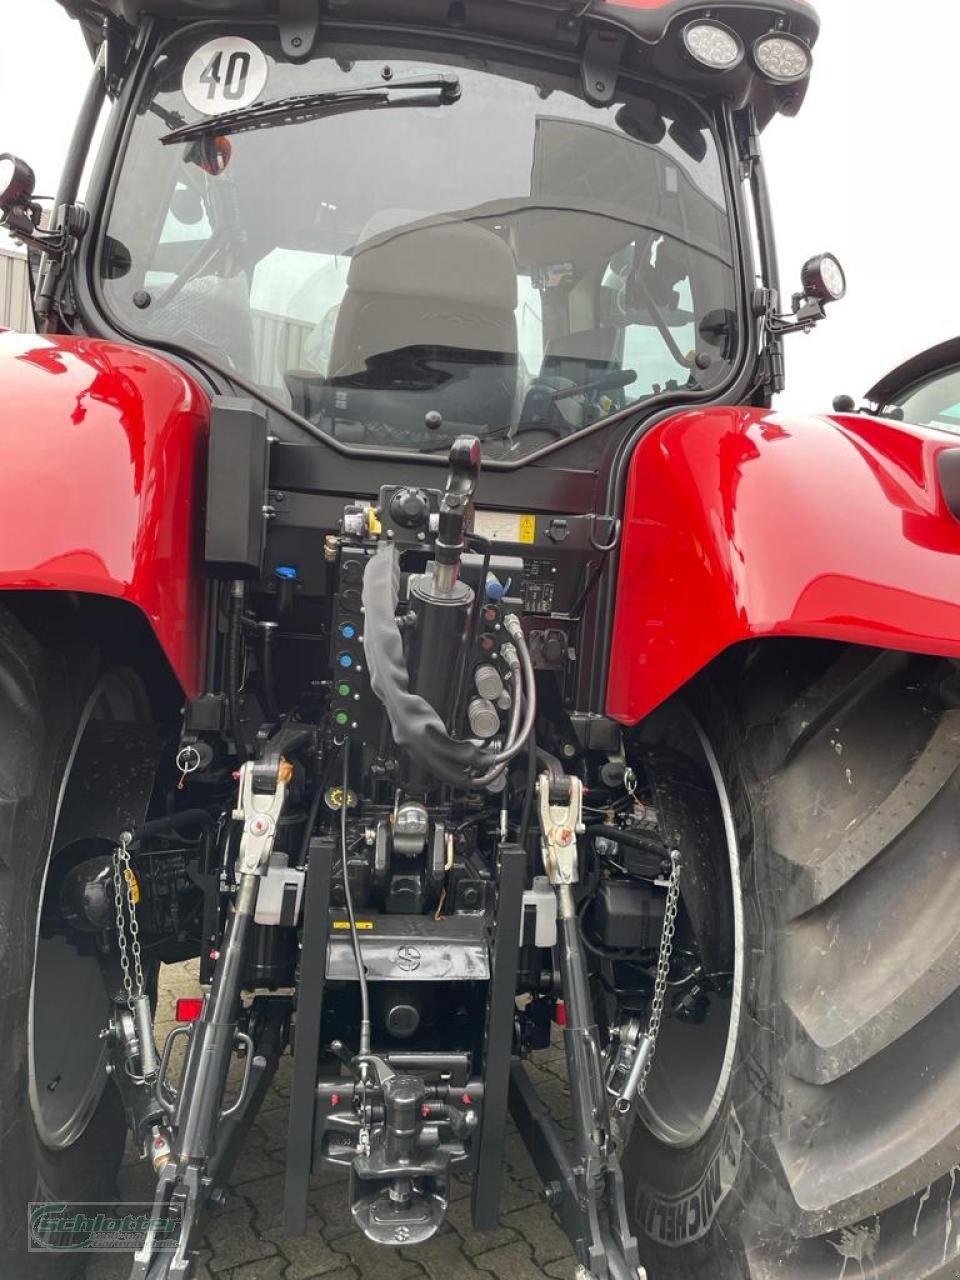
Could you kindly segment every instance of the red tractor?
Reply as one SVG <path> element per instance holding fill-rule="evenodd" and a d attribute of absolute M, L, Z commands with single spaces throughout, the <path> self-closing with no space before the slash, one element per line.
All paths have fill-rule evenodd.
<path fill-rule="evenodd" d="M 589 1280 L 795 1280 L 956 1277 L 960 1103 L 960 677 L 960 449 L 953 434 L 856 413 L 803 417 L 775 412 L 787 334 L 812 328 L 846 287 L 835 258 L 812 258 L 790 303 L 782 298 L 759 139 L 767 122 L 802 105 L 819 21 L 803 0 L 60 0 L 82 25 L 97 65 L 53 210 L 43 219 L 26 163 L 0 158 L 2 223 L 30 249 L 39 335 L 0 334 L 5 463 L 0 476 L 0 1042 L 0 1274 L 6 1280 L 73 1274 L 67 1209 L 109 1200 L 128 1135 L 157 1169 L 156 1200 L 132 1267 L 135 1280 L 184 1280 L 282 1055 L 292 1054 L 284 1224 L 303 1232 L 311 1177 L 339 1169 L 355 1228 L 380 1245 L 415 1247 L 441 1229 L 457 1175 L 469 1177 L 475 1227 L 497 1224 L 506 1119 L 512 1116 Z M 198 957 L 205 992 L 160 1050 L 153 1027 L 159 965 Z M 571 1113 L 552 1114 L 524 1065 L 563 1027 Z"/>

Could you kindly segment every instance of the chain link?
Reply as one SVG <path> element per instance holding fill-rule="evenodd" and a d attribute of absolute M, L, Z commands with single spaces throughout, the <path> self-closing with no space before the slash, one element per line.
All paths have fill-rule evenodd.
<path fill-rule="evenodd" d="M 656 1050 L 663 1015 L 679 905 L 681 862 L 679 851 L 674 849 L 671 853 L 671 870 L 667 886 L 667 895 L 662 933 L 649 1020 L 645 1035 L 649 1041 L 648 1055 L 639 1080 L 638 1093 L 644 1094 Z"/>
<path fill-rule="evenodd" d="M 134 887 L 137 883 L 131 867 L 130 849 L 131 837 L 130 832 L 122 832 L 114 853 L 113 865 L 117 936 L 124 990 L 131 1012 L 135 1007 L 136 999 L 144 994 L 144 983 Z M 134 970 L 131 975 L 131 956 Z"/>

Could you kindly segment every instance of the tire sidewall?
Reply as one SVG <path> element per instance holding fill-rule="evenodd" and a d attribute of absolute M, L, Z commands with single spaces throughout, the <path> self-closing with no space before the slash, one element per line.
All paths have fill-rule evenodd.
<path fill-rule="evenodd" d="M 0 769 L 14 795 L 5 795 L 0 806 L 0 1038 L 8 1068 L 0 1075 L 0 1130 L 5 1135 L 0 1163 L 0 1274 L 21 1277 L 76 1274 L 82 1255 L 27 1253 L 29 1203 L 41 1201 L 94 1203 L 112 1199 L 125 1136 L 125 1117 L 118 1091 L 109 1081 L 86 1128 L 74 1144 L 60 1151 L 49 1150 L 38 1139 L 30 1100 L 28 1030 L 38 914 L 66 778 L 76 749 L 88 705 L 101 673 L 96 649 L 81 643 L 47 643 L 41 646 L 5 614 L 0 619 L 0 664 L 4 681 L 0 712 L 8 722 L 0 727 L 0 754 L 17 753 L 17 760 L 3 759 Z"/>
<path fill-rule="evenodd" d="M 655 1276 L 670 1280 L 700 1280 L 708 1274 L 724 1280 L 748 1276 L 745 1248 L 765 1226 L 781 1221 L 784 1209 L 776 1181 L 770 1177 L 770 1162 L 776 1158 L 769 1141 L 783 1106 L 778 1096 L 777 1067 L 782 1041 L 778 1026 L 776 951 L 768 934 L 777 912 L 776 886 L 771 883 L 763 816 L 763 779 L 750 752 L 745 751 L 746 732 L 735 720 L 728 700 L 704 680 L 692 689 L 685 700 L 691 713 L 706 732 L 724 780 L 736 837 L 742 911 L 741 979 L 742 1001 L 729 1085 L 715 1120 L 696 1144 L 684 1149 L 665 1146 L 638 1120 L 623 1157 L 629 1212 L 643 1258 Z"/>

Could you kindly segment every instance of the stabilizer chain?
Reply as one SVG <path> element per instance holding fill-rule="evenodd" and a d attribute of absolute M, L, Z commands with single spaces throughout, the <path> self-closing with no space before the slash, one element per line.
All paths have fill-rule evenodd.
<path fill-rule="evenodd" d="M 671 852 L 671 870 L 668 880 L 656 882 L 667 888 L 664 920 L 649 1016 L 646 1029 L 640 1034 L 639 1027 L 632 1046 L 622 1039 L 615 1059 L 616 1075 L 622 1076 L 626 1071 L 626 1079 L 619 1092 L 614 1090 L 613 1109 L 617 1116 L 622 1145 L 629 1131 L 626 1122 L 630 1116 L 637 1098 L 645 1093 L 662 1023 L 680 898 L 681 861 L 679 851 L 675 850 Z"/>
<path fill-rule="evenodd" d="M 136 906 L 139 895 L 138 882 L 131 866 L 130 846 L 132 841 L 132 834 L 125 831 L 121 835 L 113 855 L 113 875 L 117 941 L 125 995 L 130 1013 L 133 1017 L 136 1040 L 135 1052 L 139 1060 L 139 1071 L 135 1074 L 126 1066 L 136 1084 L 153 1083 L 157 1077 L 158 1061 L 149 996 L 145 988 Z"/>

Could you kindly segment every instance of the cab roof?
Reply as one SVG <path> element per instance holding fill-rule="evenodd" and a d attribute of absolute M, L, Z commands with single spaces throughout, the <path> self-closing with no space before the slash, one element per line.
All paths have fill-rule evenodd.
<path fill-rule="evenodd" d="M 172 21 L 265 19 L 278 22 L 281 34 L 298 32 L 298 56 L 302 58 L 327 23 L 408 27 L 414 30 L 506 38 L 536 45 L 546 50 L 579 51 L 584 58 L 616 59 L 619 65 L 677 84 L 698 95 L 724 97 L 738 107 L 752 102 L 762 127 L 777 111 L 794 115 L 804 99 L 808 81 L 776 86 L 757 74 L 748 55 L 736 69 L 725 73 L 702 69 L 683 56 L 679 34 L 694 18 L 710 18 L 735 29 L 748 49 L 759 36 L 775 31 L 796 36 L 812 49 L 820 32 L 819 17 L 809 0 L 405 0 L 402 7 L 392 0 L 273 0 L 57 0 L 69 13 L 83 21 L 92 49 L 99 45 L 105 21 L 135 29 L 146 17 Z M 597 83 L 591 65 L 584 84 Z"/>

